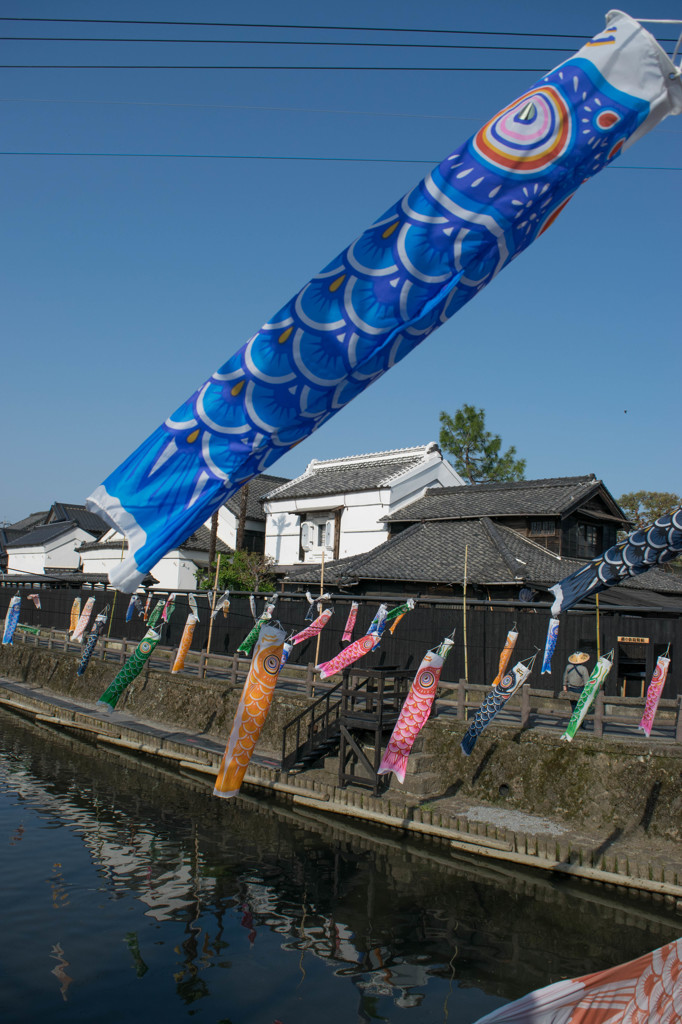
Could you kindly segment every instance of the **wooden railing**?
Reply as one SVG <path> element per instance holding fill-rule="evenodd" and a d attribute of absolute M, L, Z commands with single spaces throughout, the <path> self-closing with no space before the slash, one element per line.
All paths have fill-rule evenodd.
<path fill-rule="evenodd" d="M 525 685 L 497 715 L 496 724 L 517 724 L 521 729 L 540 728 L 559 728 L 567 723 L 571 713 L 568 695 Z M 637 730 L 645 705 L 645 697 L 608 696 L 600 692 L 586 721 L 593 734 L 599 738 L 607 733 L 614 735 L 615 730 L 632 729 L 636 738 L 644 738 Z M 473 714 L 489 691 L 489 684 L 472 683 L 461 680 L 455 683 L 441 681 L 433 712 L 434 716 L 449 715 L 465 721 Z M 195 651 L 188 653 L 183 673 L 205 678 L 224 679 L 234 686 L 242 683 L 248 671 L 249 659 L 235 655 L 225 655 Z M 337 688 L 333 683 L 318 679 L 312 662 L 302 667 L 289 662 L 279 676 L 278 687 L 291 690 L 309 698 L 319 695 L 324 699 L 331 690 Z M 659 702 L 654 729 L 648 742 L 662 740 L 682 743 L 682 695 L 674 699 L 663 699 Z M 53 628 L 25 631 L 18 627 L 14 641 L 79 656 L 84 648 L 81 644 L 70 642 L 66 631 Z M 122 665 L 140 641 L 101 637 L 92 657 Z M 177 648 L 157 646 L 150 660 L 151 667 L 163 671 L 171 671 Z"/>

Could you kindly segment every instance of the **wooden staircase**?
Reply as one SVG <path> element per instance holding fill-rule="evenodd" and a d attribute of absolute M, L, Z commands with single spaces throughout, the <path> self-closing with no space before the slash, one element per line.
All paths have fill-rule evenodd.
<path fill-rule="evenodd" d="M 283 770 L 297 768 L 304 770 L 338 749 L 338 786 L 352 784 L 371 789 L 376 796 L 382 784 L 376 773 L 380 764 L 382 748 L 395 724 L 414 674 L 393 669 L 361 670 L 350 668 L 344 671 L 341 681 L 284 727 L 281 765 Z"/>

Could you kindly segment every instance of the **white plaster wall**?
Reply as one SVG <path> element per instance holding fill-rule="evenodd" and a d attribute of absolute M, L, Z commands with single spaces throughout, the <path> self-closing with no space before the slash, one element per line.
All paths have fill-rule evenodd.
<path fill-rule="evenodd" d="M 8 549 L 7 553 L 8 557 L 8 572 L 24 572 L 42 574 L 44 567 L 44 552 L 42 548 L 32 548 L 28 549 Z"/>
<path fill-rule="evenodd" d="M 288 511 L 279 503 L 272 503 L 273 511 L 266 514 L 265 555 L 271 557 L 278 564 L 292 564 L 299 561 L 300 524 L 300 517 Z"/>
<path fill-rule="evenodd" d="M 46 567 L 53 568 L 80 568 L 80 556 L 76 549 L 80 544 L 93 541 L 93 536 L 80 528 L 75 528 L 67 534 L 56 538 L 41 545 L 12 548 L 7 548 L 8 562 L 8 571 L 28 572 L 42 574 Z"/>

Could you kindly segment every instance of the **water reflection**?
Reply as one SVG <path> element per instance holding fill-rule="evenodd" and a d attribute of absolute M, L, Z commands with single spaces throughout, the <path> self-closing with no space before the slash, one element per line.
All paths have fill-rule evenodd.
<path fill-rule="evenodd" d="M 0 822 L 5 832 L 8 892 L 5 909 L 15 926 L 1 941 L 6 980 L 0 989 L 8 1020 L 51 1019 L 65 1000 L 86 1020 L 135 1020 L 163 1014 L 169 1021 L 195 1015 L 224 1024 L 292 1024 L 322 1018 L 328 1021 L 470 1021 L 533 988 L 631 959 L 678 936 L 676 919 L 644 900 L 619 901 L 596 889 L 453 858 L 446 849 L 248 797 L 230 802 L 213 800 L 208 786 L 24 723 L 0 711 Z M 48 958 L 51 989 L 40 972 Z"/>

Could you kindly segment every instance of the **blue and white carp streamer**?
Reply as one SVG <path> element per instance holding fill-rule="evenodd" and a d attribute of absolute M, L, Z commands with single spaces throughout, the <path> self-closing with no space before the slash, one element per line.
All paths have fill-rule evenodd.
<path fill-rule="evenodd" d="M 682 506 L 671 513 L 660 517 L 649 527 L 638 529 L 572 574 L 549 589 L 556 596 L 551 611 L 553 617 L 572 607 L 583 599 L 645 572 L 654 566 L 666 563 L 682 553 Z"/>
<path fill-rule="evenodd" d="M 666 116 L 682 110 L 682 85 L 675 67 L 652 36 L 626 14 L 609 12 L 606 29 L 501 111 L 386 212 L 375 223 L 317 274 L 151 435 L 90 496 L 87 506 L 128 537 L 131 554 L 110 572 L 112 585 L 131 593 L 166 552 L 181 543 L 250 478 L 262 472 L 341 409 L 461 308 L 551 224 L 578 187 Z"/>

